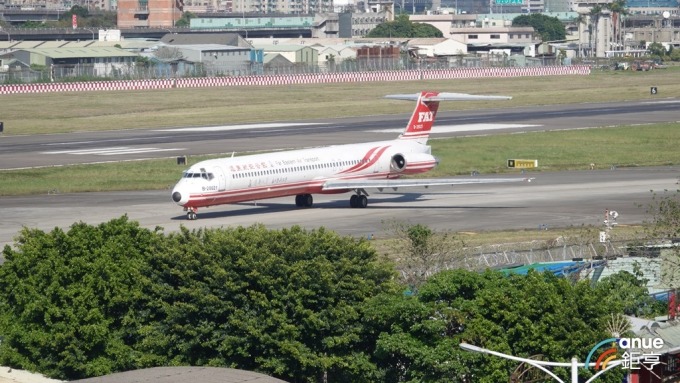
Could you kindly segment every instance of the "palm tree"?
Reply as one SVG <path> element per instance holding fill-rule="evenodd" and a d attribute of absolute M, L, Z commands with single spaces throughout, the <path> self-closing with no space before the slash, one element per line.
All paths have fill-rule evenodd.
<path fill-rule="evenodd" d="M 614 2 L 607 4 L 607 8 L 612 12 L 613 23 L 614 27 L 614 34 L 616 41 L 617 47 L 623 46 L 623 39 L 622 16 L 629 14 L 626 8 L 626 0 L 614 0 Z"/>
<path fill-rule="evenodd" d="M 581 37 L 583 34 L 583 30 L 582 25 L 584 25 L 587 23 L 587 19 L 585 14 L 583 14 L 579 13 L 578 16 L 573 19 L 573 22 L 577 25 L 578 29 L 579 43 L 579 50 L 578 54 L 580 58 L 581 57 L 585 56 L 583 54 L 581 41 Z"/>
<path fill-rule="evenodd" d="M 601 5 L 597 4 L 591 8 L 589 14 L 591 23 L 590 30 L 590 37 L 591 39 L 593 30 L 595 38 L 594 41 L 594 48 L 591 43 L 591 55 L 596 56 L 598 44 L 598 28 L 599 20 L 602 14 L 604 9 Z"/>

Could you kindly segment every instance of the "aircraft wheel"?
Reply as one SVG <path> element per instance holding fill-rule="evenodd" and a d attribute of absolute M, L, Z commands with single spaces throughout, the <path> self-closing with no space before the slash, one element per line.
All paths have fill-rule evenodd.
<path fill-rule="evenodd" d="M 366 196 L 364 195 L 360 195 L 358 196 L 357 197 L 357 207 L 362 208 L 363 208 L 367 207 L 368 201 Z"/>
<path fill-rule="evenodd" d="M 357 203 L 358 197 L 357 195 L 352 195 L 350 199 L 350 206 L 351 208 L 355 208 L 357 207 Z"/>
<path fill-rule="evenodd" d="M 297 207 L 301 207 L 303 206 L 302 197 L 304 196 L 300 195 L 296 195 L 295 200 L 295 204 Z"/>
<path fill-rule="evenodd" d="M 302 200 L 302 205 L 305 207 L 312 207 L 313 203 L 313 196 L 310 194 L 304 194 L 306 195 L 302 195 L 301 202 Z"/>
<path fill-rule="evenodd" d="M 197 214 L 195 212 L 191 212 L 191 211 L 187 213 L 187 219 L 190 220 L 196 220 L 197 218 Z"/>

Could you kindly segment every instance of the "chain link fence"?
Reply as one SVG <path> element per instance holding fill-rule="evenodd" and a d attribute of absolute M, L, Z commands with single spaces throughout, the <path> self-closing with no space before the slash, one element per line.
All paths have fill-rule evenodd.
<path fill-rule="evenodd" d="M 384 71 L 427 70 L 466 68 L 555 66 L 559 63 L 553 58 L 537 59 L 520 56 L 510 56 L 499 54 L 491 55 L 480 55 L 458 56 L 416 60 L 409 57 L 358 59 L 346 59 L 337 62 L 333 61 L 324 62 L 317 65 L 296 64 L 234 64 L 214 62 L 206 62 L 200 63 L 181 61 L 169 63 L 155 63 L 144 61 L 133 63 L 105 63 L 63 64 L 47 66 L 35 66 L 27 67 L 14 65 L 0 69 L 0 83 L 8 84 L 116 80 L 140 80 L 231 76 L 284 75 L 326 73 L 377 72 Z"/>

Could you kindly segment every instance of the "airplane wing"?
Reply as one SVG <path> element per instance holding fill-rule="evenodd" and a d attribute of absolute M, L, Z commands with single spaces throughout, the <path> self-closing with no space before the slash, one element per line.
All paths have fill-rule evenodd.
<path fill-rule="evenodd" d="M 391 189 L 395 191 L 399 188 L 412 187 L 446 186 L 453 185 L 472 184 L 495 183 L 524 182 L 530 182 L 535 178 L 453 178 L 447 179 L 391 179 L 371 180 L 367 179 L 363 180 L 334 180 L 328 181 L 322 186 L 322 190 L 347 190 L 369 188 L 373 188 L 381 191 L 384 189 Z"/>
<path fill-rule="evenodd" d="M 431 101 L 482 101 L 505 100 L 513 98 L 508 96 L 499 96 L 477 95 L 458 93 L 443 92 L 435 95 L 424 96 L 420 99 L 424 102 Z M 384 96 L 386 98 L 391 99 L 413 101 L 417 101 L 421 95 L 418 93 L 414 94 L 397 94 Z"/>

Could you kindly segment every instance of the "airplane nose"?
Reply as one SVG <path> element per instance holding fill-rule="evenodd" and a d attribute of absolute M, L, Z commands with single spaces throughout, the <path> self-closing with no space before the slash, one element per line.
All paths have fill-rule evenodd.
<path fill-rule="evenodd" d="M 177 203 L 181 201 L 182 197 L 181 193 L 177 192 L 173 192 L 175 193 L 172 193 L 172 197 L 173 201 Z"/>

